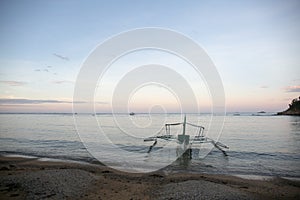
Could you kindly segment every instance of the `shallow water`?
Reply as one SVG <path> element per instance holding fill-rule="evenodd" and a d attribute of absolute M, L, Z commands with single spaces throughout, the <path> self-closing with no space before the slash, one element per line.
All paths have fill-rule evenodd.
<path fill-rule="evenodd" d="M 179 122 L 183 120 L 183 116 L 179 114 L 171 114 L 167 115 L 157 114 L 150 115 L 138 114 L 133 116 L 104 114 L 95 116 L 91 115 L 76 115 L 77 121 L 75 127 L 73 115 L 69 114 L 0 114 L 0 152 L 4 153 L 15 154 L 91 162 L 96 161 L 86 149 L 86 146 L 106 164 L 117 167 L 130 165 L 131 155 L 141 155 L 138 159 L 143 160 L 135 165 L 138 170 L 142 168 L 155 168 L 176 160 L 176 143 L 165 143 L 160 140 L 149 156 L 147 152 L 152 142 L 143 142 L 143 138 L 157 134 L 163 127 L 164 123 Z M 193 151 L 193 159 L 179 159 L 164 170 L 187 171 L 195 173 L 209 173 L 268 176 L 274 176 L 300 178 L 300 117 L 267 115 L 263 116 L 257 116 L 250 113 L 244 113 L 238 116 L 231 114 L 226 115 L 221 136 L 211 125 L 212 116 L 205 114 L 201 115 L 187 114 L 187 121 L 206 127 L 205 133 L 211 137 L 220 141 L 231 148 L 227 150 L 228 156 L 226 157 L 215 148 L 204 158 L 198 158 L 197 149 Z M 112 142 L 114 146 L 106 143 L 104 138 L 99 137 L 99 126 L 107 139 Z M 178 126 L 171 129 L 173 134 L 180 134 L 183 126 Z M 222 124 L 223 117 L 215 116 L 213 120 Z M 192 128 L 187 128 L 186 133 L 195 134 L 197 130 Z M 120 158 L 120 150 L 128 152 L 127 157 Z M 85 146 L 79 137 L 76 127 L 85 142 Z M 204 151 L 206 147 L 201 147 L 200 152 Z"/>

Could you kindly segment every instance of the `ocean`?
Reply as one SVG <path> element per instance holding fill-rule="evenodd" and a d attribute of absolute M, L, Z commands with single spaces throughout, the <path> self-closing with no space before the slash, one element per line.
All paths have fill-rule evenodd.
<path fill-rule="evenodd" d="M 235 175 L 245 177 L 273 177 L 300 178 L 300 117 L 294 116 L 277 116 L 272 113 L 241 113 L 237 114 L 229 113 L 224 117 L 205 114 L 187 114 L 187 121 L 205 127 L 205 134 L 229 146 L 227 151 L 228 156 L 224 156 L 218 149 L 205 146 L 196 146 L 192 153 L 192 159 L 179 158 L 176 149 L 180 145 L 173 141 L 158 141 L 150 153 L 147 153 L 153 142 L 144 142 L 145 138 L 164 132 L 164 123 L 182 122 L 184 116 L 180 114 L 137 114 L 133 116 L 122 114 L 99 114 L 95 115 L 87 114 L 78 114 L 74 116 L 70 114 L 0 114 L 0 154 L 6 156 L 13 155 L 37 157 L 43 160 L 57 160 L 76 161 L 92 163 L 97 163 L 96 156 L 100 162 L 117 169 L 130 168 L 134 171 L 150 171 L 157 168 L 162 168 L 167 172 L 178 172 L 205 173 Z M 214 133 L 209 131 L 214 129 L 212 119 L 222 126 L 222 131 Z M 182 134 L 182 125 L 171 127 L 171 134 Z M 197 128 L 187 128 L 186 134 L 196 134 Z M 199 157 L 199 152 L 207 152 L 203 155 Z"/>

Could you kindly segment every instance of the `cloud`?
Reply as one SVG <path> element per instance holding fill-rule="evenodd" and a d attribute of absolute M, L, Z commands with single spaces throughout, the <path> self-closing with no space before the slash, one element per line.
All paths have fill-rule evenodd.
<path fill-rule="evenodd" d="M 70 101 L 52 100 L 41 100 L 25 99 L 15 99 L 1 98 L 0 100 L 0 104 L 36 104 L 53 103 L 86 103 L 83 101 L 78 101 L 74 102 Z"/>
<path fill-rule="evenodd" d="M 36 69 L 33 71 L 38 72 L 50 72 L 50 68 L 52 68 L 52 66 L 48 66 L 45 68 L 40 69 Z"/>
<path fill-rule="evenodd" d="M 269 88 L 269 86 L 263 85 L 259 87 L 264 89 L 266 88 Z"/>
<path fill-rule="evenodd" d="M 5 84 L 11 86 L 22 86 L 27 84 L 27 82 L 15 81 L 0 81 L 0 83 Z"/>
<path fill-rule="evenodd" d="M 0 98 L 0 105 L 8 105 L 29 104 L 59 104 L 64 103 L 68 104 L 72 103 L 81 104 L 88 103 L 85 101 L 72 101 L 54 100 L 49 99 L 47 100 L 41 100 L 33 99 L 9 98 Z M 94 103 L 101 104 L 107 104 L 107 102 L 96 102 Z"/>
<path fill-rule="evenodd" d="M 289 86 L 285 88 L 286 92 L 300 92 L 300 85 L 297 85 L 293 86 Z"/>
<path fill-rule="evenodd" d="M 54 57 L 55 55 L 56 57 L 66 61 L 69 61 L 69 58 L 65 56 L 60 55 L 55 53 L 53 53 Z"/>
<path fill-rule="evenodd" d="M 107 102 L 99 101 L 94 103 L 99 104 L 104 104 L 105 105 L 109 103 Z"/>
<path fill-rule="evenodd" d="M 71 83 L 73 84 L 75 82 L 71 81 L 64 80 L 60 81 L 53 81 L 53 83 L 58 84 Z"/>

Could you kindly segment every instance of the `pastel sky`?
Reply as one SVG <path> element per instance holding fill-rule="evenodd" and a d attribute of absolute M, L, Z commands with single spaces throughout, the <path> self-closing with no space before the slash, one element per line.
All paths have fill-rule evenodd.
<path fill-rule="evenodd" d="M 223 82 L 226 99 L 226 107 L 228 112 L 261 111 L 277 112 L 286 109 L 289 102 L 300 95 L 300 2 L 296 0 L 248 1 L 170 1 L 151 1 L 141 0 L 113 1 L 47 0 L 43 1 L 31 0 L 20 1 L 12 0 L 1 0 L 0 8 L 0 112 L 72 112 L 72 106 L 74 87 L 77 76 L 84 61 L 95 47 L 108 38 L 121 32 L 133 29 L 147 27 L 160 27 L 177 31 L 191 38 L 205 49 L 214 62 Z M 97 112 L 110 112 L 110 94 L 121 75 L 118 66 L 125 66 L 142 65 L 145 58 L 161 59 L 162 64 L 167 59 L 168 55 L 151 52 L 142 52 L 117 63 L 110 73 L 105 78 L 108 84 L 105 89 L 107 93 L 96 94 L 97 100 Z M 129 106 L 139 112 L 147 112 L 152 105 L 163 104 L 168 107 L 168 111 L 178 111 L 176 105 L 176 98 L 167 91 L 154 87 L 146 87 L 135 96 Z M 204 111 L 209 110 L 210 102 L 205 88 L 199 89 L 197 96 L 204 101 L 199 101 Z M 194 80 L 193 73 L 181 66 L 181 73 L 192 79 L 191 84 L 197 84 Z M 178 66 L 183 64 L 174 57 L 170 65 Z"/>

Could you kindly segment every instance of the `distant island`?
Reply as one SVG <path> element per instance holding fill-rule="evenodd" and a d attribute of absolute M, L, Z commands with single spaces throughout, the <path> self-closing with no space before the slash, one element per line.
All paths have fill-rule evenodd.
<path fill-rule="evenodd" d="M 286 110 L 282 112 L 278 112 L 277 115 L 293 115 L 300 116 L 300 97 L 298 98 L 296 98 L 292 100 L 291 104 L 289 104 L 289 108 Z"/>

